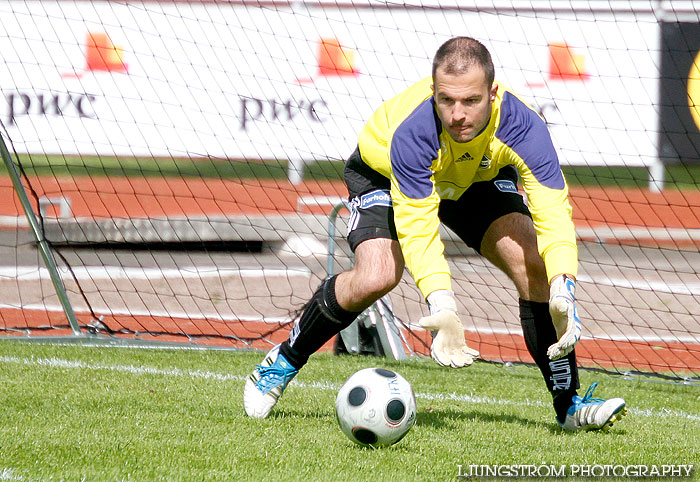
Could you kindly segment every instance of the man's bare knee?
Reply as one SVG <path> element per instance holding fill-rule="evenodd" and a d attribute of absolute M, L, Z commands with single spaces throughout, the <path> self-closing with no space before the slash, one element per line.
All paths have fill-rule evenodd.
<path fill-rule="evenodd" d="M 362 276 L 358 280 L 369 297 L 375 300 L 392 290 L 398 283 L 401 278 L 397 279 L 393 270 L 377 266 L 370 277 Z"/>

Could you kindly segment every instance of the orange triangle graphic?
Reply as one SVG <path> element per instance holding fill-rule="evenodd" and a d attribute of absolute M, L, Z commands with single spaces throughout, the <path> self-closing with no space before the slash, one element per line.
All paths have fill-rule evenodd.
<path fill-rule="evenodd" d="M 88 32 L 86 39 L 86 70 L 90 71 L 127 72 L 127 66 L 124 62 L 123 57 L 123 48 L 115 46 L 109 36 L 105 33 L 94 33 Z"/>
<path fill-rule="evenodd" d="M 585 72 L 585 56 L 573 53 L 571 48 L 565 43 L 551 43 L 549 46 L 550 59 L 549 68 L 550 79 L 559 79 L 563 80 L 572 79 L 585 79 L 590 76 Z"/>
<path fill-rule="evenodd" d="M 326 38 L 319 41 L 318 58 L 319 74 L 323 76 L 338 76 L 357 75 L 359 72 L 354 68 L 355 58 L 355 51 L 342 47 L 337 39 L 332 39 Z"/>

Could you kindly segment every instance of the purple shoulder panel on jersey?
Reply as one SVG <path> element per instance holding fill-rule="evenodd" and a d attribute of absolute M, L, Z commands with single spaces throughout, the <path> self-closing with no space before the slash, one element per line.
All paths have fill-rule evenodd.
<path fill-rule="evenodd" d="M 505 92 L 501 105 L 501 116 L 499 126 L 495 134 L 497 138 L 521 157 L 538 182 L 544 186 L 554 189 L 563 189 L 565 185 L 558 158 L 545 122 L 531 109 L 510 92 Z"/>
<path fill-rule="evenodd" d="M 433 96 L 420 104 L 402 123 L 395 131 L 392 140 L 390 153 L 392 169 L 402 193 L 409 198 L 416 199 L 422 199 L 428 197 L 432 192 L 433 186 L 430 178 L 432 174 L 431 167 L 433 160 L 437 158 L 437 153 L 440 147 L 439 138 L 442 129 L 442 125 L 435 110 Z"/>

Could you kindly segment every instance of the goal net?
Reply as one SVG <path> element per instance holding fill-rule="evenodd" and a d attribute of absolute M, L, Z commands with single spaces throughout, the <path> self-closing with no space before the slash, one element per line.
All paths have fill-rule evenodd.
<path fill-rule="evenodd" d="M 700 376 L 700 14 L 693 2 L 530 2 L 431 0 L 400 2 L 372 0 L 334 1 L 111 1 L 11 0 L 0 4 L 0 132 L 7 148 L 1 182 L 0 330 L 3 336 L 96 335 L 115 339 L 173 341 L 205 346 L 266 348 L 287 338 L 297 311 L 327 274 L 352 266 L 352 257 L 343 238 L 348 212 L 340 207 L 347 194 L 342 178 L 343 162 L 356 146 L 358 132 L 379 103 L 429 74 L 436 47 L 452 36 L 469 35 L 481 40 L 492 52 L 498 77 L 538 111 L 547 122 L 569 184 L 579 245 L 578 309 L 586 331 L 577 350 L 580 365 L 622 372 L 643 372 L 683 378 Z M 507 277 L 444 230 L 443 237 L 468 340 L 487 360 L 531 362 L 520 331 L 517 293 Z M 388 298 L 408 351 L 421 355 L 429 353 L 429 336 L 415 324 L 428 309 L 408 274 Z M 37 226 L 26 216 L 11 174 L 17 172 Z M 57 267 L 58 285 L 40 247 L 45 245 Z M 75 324 L 65 314 L 66 299 L 75 312 Z M 328 217 L 333 209 L 340 209 L 337 220 Z"/>

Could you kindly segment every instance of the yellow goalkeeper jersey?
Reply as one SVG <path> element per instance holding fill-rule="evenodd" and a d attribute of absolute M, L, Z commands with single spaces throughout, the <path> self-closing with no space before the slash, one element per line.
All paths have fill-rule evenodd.
<path fill-rule="evenodd" d="M 477 137 L 467 143 L 457 143 L 443 130 L 432 94 L 432 77 L 427 77 L 386 102 L 373 114 L 359 135 L 359 148 L 364 163 L 391 180 L 391 194 L 398 237 L 407 267 L 424 296 L 438 289 L 451 289 L 451 276 L 444 254 L 444 246 L 439 235 L 438 207 L 441 199 L 456 200 L 474 182 L 491 180 L 505 165 L 515 165 L 520 175 L 537 235 L 538 250 L 544 260 L 549 280 L 560 273 L 577 274 L 578 256 L 567 185 L 561 171 L 558 159 L 546 126 L 537 113 L 503 85 L 497 82 L 498 88 L 489 123 Z M 474 206 L 474 209 L 488 209 L 488 206 Z M 465 212 L 465 222 L 469 223 L 469 215 Z"/>

